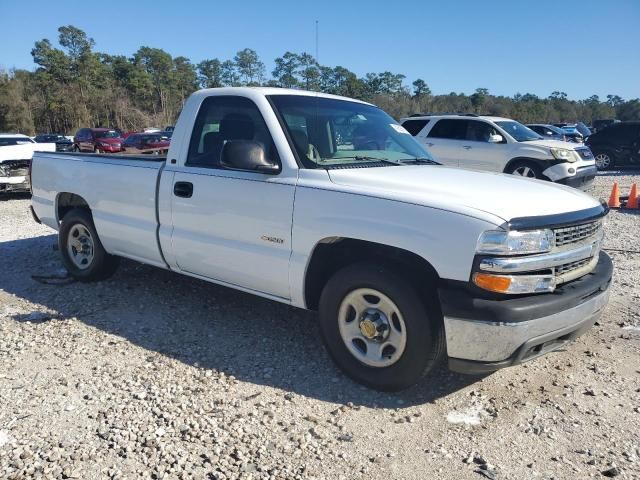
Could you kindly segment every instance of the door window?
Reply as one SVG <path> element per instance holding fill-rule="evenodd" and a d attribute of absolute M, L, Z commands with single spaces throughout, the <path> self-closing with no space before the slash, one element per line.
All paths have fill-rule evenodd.
<path fill-rule="evenodd" d="M 485 122 L 474 120 L 468 120 L 467 123 L 467 129 L 466 140 L 478 142 L 488 142 L 491 135 L 499 135 L 498 131 L 491 125 Z"/>
<path fill-rule="evenodd" d="M 412 136 L 416 136 L 430 121 L 429 119 L 410 119 L 402 123 L 402 125 Z"/>
<path fill-rule="evenodd" d="M 209 168 L 221 168 L 221 155 L 224 144 L 231 140 L 251 140 L 259 142 L 264 146 L 267 158 L 276 164 L 280 164 L 274 143 L 262 116 L 257 107 L 251 100 L 243 97 L 212 96 L 205 99 L 200 108 L 191 137 L 187 159 L 185 165 Z"/>
<path fill-rule="evenodd" d="M 468 120 L 456 119 L 440 119 L 429 132 L 428 137 L 433 138 L 438 138 L 458 140 L 466 140 Z"/>

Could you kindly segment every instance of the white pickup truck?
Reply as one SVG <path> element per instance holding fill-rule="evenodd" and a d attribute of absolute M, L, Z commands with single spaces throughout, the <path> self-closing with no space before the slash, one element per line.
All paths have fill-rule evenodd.
<path fill-rule="evenodd" d="M 70 153 L 38 153 L 34 156 L 32 209 L 35 219 L 59 231 L 59 247 L 67 270 L 81 281 L 100 280 L 114 273 L 118 257 L 125 257 L 300 307 L 319 311 L 320 330 L 329 353 L 349 376 L 373 388 L 394 391 L 415 383 L 441 359 L 448 357 L 450 369 L 465 372 L 486 372 L 527 361 L 565 344 L 592 326 L 607 303 L 613 263 L 600 247 L 606 206 L 574 188 L 502 174 L 467 171 L 437 165 L 407 131 L 376 106 L 351 99 L 303 91 L 267 88 L 223 88 L 198 91 L 187 100 L 176 126 L 167 158 L 112 156 Z"/>

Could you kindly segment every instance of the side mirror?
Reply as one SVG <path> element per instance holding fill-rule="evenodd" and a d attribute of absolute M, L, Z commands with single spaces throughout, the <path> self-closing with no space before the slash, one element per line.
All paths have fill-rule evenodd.
<path fill-rule="evenodd" d="M 494 135 L 490 135 L 488 141 L 490 143 L 502 143 L 504 140 L 502 136 L 503 135 L 496 134 L 492 134 Z"/>
<path fill-rule="evenodd" d="M 256 171 L 273 174 L 280 172 L 280 167 L 266 158 L 266 154 L 264 146 L 261 142 L 250 140 L 229 140 L 224 144 L 221 155 L 221 165 L 227 168 L 243 170 Z"/>

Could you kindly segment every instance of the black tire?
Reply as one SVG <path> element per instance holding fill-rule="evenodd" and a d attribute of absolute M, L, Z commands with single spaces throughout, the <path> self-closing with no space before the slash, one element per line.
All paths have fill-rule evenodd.
<path fill-rule="evenodd" d="M 547 178 L 542 174 L 542 170 L 535 162 L 524 160 L 520 161 L 517 161 L 509 165 L 505 171 L 505 173 L 521 176 L 527 178 L 547 180 Z M 526 171 L 526 175 L 522 174 Z"/>
<path fill-rule="evenodd" d="M 63 218 L 60 227 L 58 236 L 59 250 L 61 253 L 64 266 L 73 277 L 80 281 L 87 282 L 98 281 L 106 279 L 114 274 L 119 264 L 119 258 L 106 252 L 99 238 L 90 212 L 86 209 L 79 208 L 69 211 Z M 84 267 L 80 268 L 72 259 L 68 248 L 69 238 L 74 227 L 83 228 L 89 232 L 91 237 L 93 255 L 91 261 Z"/>
<path fill-rule="evenodd" d="M 611 151 L 605 150 L 601 150 L 594 152 L 594 157 L 596 161 L 596 168 L 600 171 L 604 171 L 612 169 L 615 165 L 615 158 Z"/>
<path fill-rule="evenodd" d="M 434 300 L 419 294 L 415 287 L 393 268 L 368 264 L 355 264 L 344 268 L 333 275 L 323 290 L 320 300 L 319 308 L 320 328 L 324 344 L 333 360 L 344 373 L 356 381 L 376 390 L 387 391 L 398 391 L 415 384 L 433 368 L 445 355 L 444 329 L 440 311 Z M 341 304 L 347 295 L 361 288 L 377 290 L 393 301 L 400 311 L 406 328 L 406 342 L 403 352 L 395 362 L 388 366 L 370 366 L 362 362 L 351 353 L 342 338 L 339 325 L 339 313 Z"/>

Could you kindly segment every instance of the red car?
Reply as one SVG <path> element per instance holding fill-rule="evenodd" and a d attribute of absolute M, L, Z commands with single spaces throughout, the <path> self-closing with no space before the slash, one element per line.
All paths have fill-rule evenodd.
<path fill-rule="evenodd" d="M 134 133 L 127 136 L 122 145 L 123 150 L 125 153 L 136 154 L 140 153 L 167 154 L 170 144 L 170 140 L 169 138 L 158 133 Z"/>
<path fill-rule="evenodd" d="M 78 131 L 74 137 L 74 151 L 101 153 L 114 153 L 121 152 L 123 140 L 119 132 L 113 129 L 103 128 L 83 128 Z"/>

